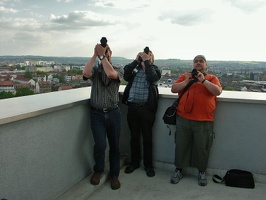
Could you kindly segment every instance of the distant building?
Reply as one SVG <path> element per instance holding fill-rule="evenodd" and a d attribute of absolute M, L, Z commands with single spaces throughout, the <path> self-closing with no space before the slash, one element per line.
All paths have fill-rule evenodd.
<path fill-rule="evenodd" d="M 30 84 L 31 86 L 35 86 L 35 81 L 33 79 L 27 78 L 22 78 L 16 77 L 18 78 L 13 78 L 14 83 L 19 84 Z"/>
<path fill-rule="evenodd" d="M 26 66 L 25 69 L 26 72 L 36 72 L 36 70 L 37 72 L 36 67 L 32 66 Z"/>
<path fill-rule="evenodd" d="M 51 83 L 49 82 L 44 81 L 40 81 L 36 83 L 36 93 L 46 93 L 51 92 Z"/>
<path fill-rule="evenodd" d="M 63 70 L 68 71 L 72 68 L 68 65 L 62 65 L 61 68 Z"/>
<path fill-rule="evenodd" d="M 53 61 L 37 61 L 37 65 L 47 66 L 48 65 L 52 65 L 56 63 Z"/>
<path fill-rule="evenodd" d="M 51 74 L 50 73 L 47 77 L 47 81 L 52 82 L 53 78 L 53 75 Z"/>
<path fill-rule="evenodd" d="M 51 81 L 52 83 L 56 83 L 55 84 L 60 82 L 61 81 L 57 78 L 53 78 Z"/>
<path fill-rule="evenodd" d="M 76 69 L 83 70 L 85 66 L 72 66 L 72 69 Z"/>
<path fill-rule="evenodd" d="M 37 61 L 26 61 L 24 62 L 26 66 L 33 66 L 37 64 Z"/>
<path fill-rule="evenodd" d="M 1 75 L 0 76 L 0 81 L 4 81 L 11 80 L 12 76 L 8 74 L 3 74 Z"/>
<path fill-rule="evenodd" d="M 65 75 L 65 81 L 68 82 L 69 82 L 76 79 L 76 76 L 74 75 Z"/>
<path fill-rule="evenodd" d="M 61 72 L 62 70 L 62 69 L 61 65 L 54 65 L 54 67 L 53 67 L 55 72 Z"/>
<path fill-rule="evenodd" d="M 66 90 L 73 89 L 73 87 L 71 86 L 60 86 L 58 89 L 58 91 Z"/>
<path fill-rule="evenodd" d="M 4 91 L 5 92 L 10 92 L 14 94 L 15 94 L 15 90 L 13 81 L 0 81 L 0 92 Z"/>
<path fill-rule="evenodd" d="M 47 66 L 45 67 L 36 67 L 36 69 L 37 71 L 48 72 L 54 71 L 53 67 Z"/>
<path fill-rule="evenodd" d="M 20 88 L 28 88 L 32 90 L 33 91 L 34 91 L 34 87 L 32 86 L 28 83 L 26 84 L 15 84 L 14 86 L 15 90 L 19 89 Z"/>
<path fill-rule="evenodd" d="M 75 79 L 83 80 L 83 75 L 79 75 L 79 74 L 75 76 Z"/>
<path fill-rule="evenodd" d="M 171 70 L 162 70 L 162 71 L 161 75 L 163 76 L 167 75 L 165 76 L 170 76 L 171 74 Z"/>
<path fill-rule="evenodd" d="M 47 75 L 36 75 L 32 78 L 35 80 L 37 81 L 35 82 L 43 81 L 47 81 L 46 76 Z"/>

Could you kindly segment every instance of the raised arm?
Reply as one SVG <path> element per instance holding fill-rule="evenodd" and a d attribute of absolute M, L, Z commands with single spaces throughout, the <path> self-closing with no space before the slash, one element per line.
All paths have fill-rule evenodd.
<path fill-rule="evenodd" d="M 101 63 L 103 67 L 104 71 L 108 78 L 113 79 L 119 79 L 119 75 L 118 74 L 114 69 L 111 63 L 111 61 L 112 51 L 111 51 L 109 46 L 103 47 L 99 44 L 96 45 L 96 50 L 97 54 L 99 57 L 103 56 L 103 60 L 102 58 Z"/>
<path fill-rule="evenodd" d="M 186 87 L 190 81 L 191 74 L 190 72 L 186 72 L 184 75 L 184 80 L 180 82 L 176 82 L 172 84 L 171 92 L 174 93 L 178 93 Z"/>
<path fill-rule="evenodd" d="M 97 57 L 96 52 L 96 47 L 95 45 L 94 52 L 94 53 L 90 60 L 88 61 L 83 70 L 83 76 L 87 78 L 90 78 L 92 74 L 92 69 L 94 65 L 95 61 Z"/>

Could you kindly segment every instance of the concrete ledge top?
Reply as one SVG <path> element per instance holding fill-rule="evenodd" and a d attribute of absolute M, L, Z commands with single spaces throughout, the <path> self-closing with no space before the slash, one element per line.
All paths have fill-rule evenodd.
<path fill-rule="evenodd" d="M 83 87 L 85 88 L 74 89 L 55 92 L 40 94 L 33 95 L 0 100 L 0 106 L 1 110 L 0 115 L 0 125 L 23 119 L 32 117 L 40 115 L 62 109 L 74 106 L 74 105 L 83 103 L 87 103 L 90 96 L 91 87 Z"/>
<path fill-rule="evenodd" d="M 74 105 L 79 104 L 87 103 L 90 97 L 91 87 L 85 87 L 83 88 L 73 89 L 69 90 L 47 93 L 27 96 L 0 100 L 0 125 L 27 118 L 36 116 L 74 106 Z M 218 101 L 225 102 L 247 103 L 251 103 L 266 104 L 266 93 L 250 92 L 227 91 L 223 91 L 221 95 L 218 97 Z M 175 99 L 178 95 L 172 93 L 170 88 L 159 87 L 160 97 L 164 98 L 168 98 Z M 124 91 L 125 85 L 121 85 L 119 91 L 121 95 Z"/>
<path fill-rule="evenodd" d="M 221 95 L 217 97 L 217 101 L 226 101 L 230 102 L 247 103 L 255 103 L 266 104 L 266 93 L 257 92 L 253 92 L 235 91 L 225 91 L 223 90 Z M 174 94 L 171 92 L 171 88 L 160 88 L 159 86 L 160 95 L 164 98 L 176 98 L 178 94 Z"/>

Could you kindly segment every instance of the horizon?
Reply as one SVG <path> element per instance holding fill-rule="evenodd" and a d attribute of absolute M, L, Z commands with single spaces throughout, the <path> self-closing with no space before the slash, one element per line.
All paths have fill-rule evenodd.
<path fill-rule="evenodd" d="M 47 57 L 67 58 L 91 58 L 91 56 L 54 56 L 36 55 L 0 55 L 0 57 L 21 57 L 25 56 L 25 57 L 29 56 L 38 57 Z M 266 61 L 248 60 L 213 60 L 207 59 L 207 62 L 211 61 L 216 62 L 261 62 L 265 63 Z M 192 59 L 188 59 L 174 58 L 159 58 L 155 59 L 155 63 L 156 61 L 157 60 L 176 60 L 185 61 L 189 61 L 193 60 L 194 56 Z M 133 60 L 136 58 L 128 58 L 121 56 L 112 56 L 112 58 L 121 58 L 129 60 Z"/>

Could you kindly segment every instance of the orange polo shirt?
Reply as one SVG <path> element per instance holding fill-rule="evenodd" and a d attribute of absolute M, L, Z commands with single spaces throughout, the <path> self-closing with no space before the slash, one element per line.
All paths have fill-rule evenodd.
<path fill-rule="evenodd" d="M 200 121 L 214 121 L 214 112 L 216 108 L 216 96 L 211 93 L 205 86 L 205 85 L 200 82 L 196 82 L 184 93 L 178 105 L 177 110 L 177 114 L 182 117 L 186 119 Z M 207 74 L 205 77 L 205 79 L 211 82 L 216 85 L 221 86 L 220 82 L 217 77 L 213 75 Z M 185 80 L 185 75 L 183 74 L 174 82 L 177 83 L 181 82 Z M 177 94 L 181 95 L 183 91 L 182 91 Z"/>

